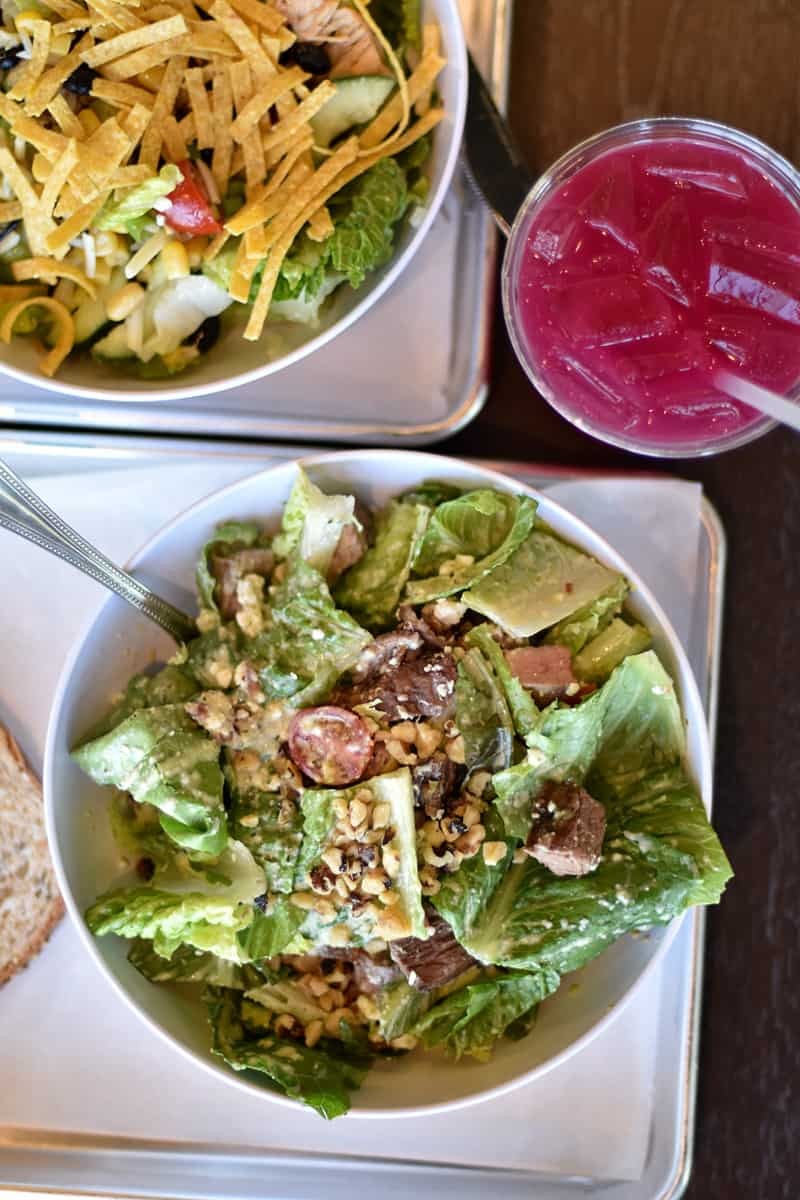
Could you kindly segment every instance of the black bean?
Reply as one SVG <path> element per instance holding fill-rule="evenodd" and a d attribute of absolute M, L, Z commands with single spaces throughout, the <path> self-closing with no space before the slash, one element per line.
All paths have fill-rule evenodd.
<path fill-rule="evenodd" d="M 190 344 L 194 345 L 201 353 L 207 353 L 216 343 L 220 334 L 220 320 L 218 316 L 210 316 L 203 322 L 195 333 L 190 337 Z"/>
<path fill-rule="evenodd" d="M 18 227 L 22 223 L 19 219 L 8 222 L 4 225 L 0 225 L 0 242 L 4 239 L 6 235 Z"/>
<path fill-rule="evenodd" d="M 79 67 L 67 78 L 63 85 L 64 90 L 80 96 L 85 96 L 90 94 L 97 72 L 85 63 L 81 63 Z"/>
<path fill-rule="evenodd" d="M 269 899 L 268 893 L 256 897 L 253 901 L 255 906 L 260 912 L 265 913 L 267 910 Z"/>
<path fill-rule="evenodd" d="M 17 63 L 23 48 L 21 44 L 5 49 L 0 52 L 2 56 L 0 58 L 0 70 L 6 71 L 12 69 Z"/>
<path fill-rule="evenodd" d="M 146 881 L 150 881 L 154 875 L 155 865 L 151 859 L 144 857 L 139 859 L 136 865 L 137 874 Z"/>
<path fill-rule="evenodd" d="M 296 65 L 311 75 L 323 75 L 329 72 L 331 65 L 327 50 L 323 45 L 312 43 L 296 42 L 281 54 L 279 60 L 282 65 Z"/>

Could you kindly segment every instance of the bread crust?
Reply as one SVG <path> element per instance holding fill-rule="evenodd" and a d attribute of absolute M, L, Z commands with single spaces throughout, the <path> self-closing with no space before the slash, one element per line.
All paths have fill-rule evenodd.
<path fill-rule="evenodd" d="M 33 923 L 21 947 L 8 958 L 0 958 L 0 987 L 23 968 L 39 953 L 64 913 L 64 903 L 59 891 L 52 865 L 48 861 L 47 868 L 52 895 L 44 906 L 32 905 L 38 909 Z M 3 776 L 8 776 L 9 789 L 0 788 L 0 808 L 14 805 L 14 772 L 21 777 L 21 789 L 30 788 L 39 799 L 40 811 L 38 826 L 31 829 L 31 836 L 37 840 L 44 840 L 44 815 L 41 806 L 41 783 L 27 763 L 18 745 L 5 728 L 0 724 L 0 781 L 5 782 Z M 11 848 L 7 846 L 0 848 L 6 854 L 11 854 Z"/>

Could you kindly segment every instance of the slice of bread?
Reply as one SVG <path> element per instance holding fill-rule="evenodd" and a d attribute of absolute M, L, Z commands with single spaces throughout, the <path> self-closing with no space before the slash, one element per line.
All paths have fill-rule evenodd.
<path fill-rule="evenodd" d="M 5 729 L 0 725 L 0 986 L 8 980 L 39 952 L 64 912 L 64 906 L 58 888 L 47 845 L 40 783 L 26 763 L 17 745 Z"/>

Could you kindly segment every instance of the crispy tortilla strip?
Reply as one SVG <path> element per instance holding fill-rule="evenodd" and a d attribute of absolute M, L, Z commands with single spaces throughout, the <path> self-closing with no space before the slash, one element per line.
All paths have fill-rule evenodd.
<path fill-rule="evenodd" d="M 162 127 L 163 142 L 168 160 L 172 162 L 179 162 L 189 157 L 186 141 L 178 124 L 173 116 L 169 116 L 164 119 Z"/>
<path fill-rule="evenodd" d="M 129 7 L 114 3 L 114 0 L 91 0 L 91 7 L 93 11 L 101 15 L 105 21 L 119 30 L 128 31 L 141 27 L 143 23 L 141 19 L 131 11 Z M 157 18 L 148 11 L 148 18 L 154 22 Z"/>
<path fill-rule="evenodd" d="M 85 132 L 83 126 L 62 95 L 58 94 L 51 101 L 48 106 L 48 111 L 57 125 L 62 134 L 77 141 L 85 140 Z"/>
<path fill-rule="evenodd" d="M 177 125 L 179 131 L 184 140 L 188 143 L 196 140 L 196 131 L 194 114 L 190 112 L 179 121 Z"/>
<path fill-rule="evenodd" d="M 333 234 L 334 230 L 334 225 L 327 206 L 322 206 L 313 214 L 308 223 L 308 227 L 307 232 L 310 239 L 317 242 L 323 242 Z"/>
<path fill-rule="evenodd" d="M 127 158 L 132 154 L 146 130 L 152 118 L 152 109 L 137 102 L 130 110 L 122 114 L 118 119 L 119 125 L 124 131 L 130 142 L 130 149 Z"/>
<path fill-rule="evenodd" d="M 258 26 L 271 34 L 275 34 L 281 30 L 283 23 L 283 18 L 273 9 L 259 0 L 230 0 L 231 6 L 237 13 L 249 22 Z"/>
<path fill-rule="evenodd" d="M 282 208 L 279 216 L 271 223 L 267 232 L 267 244 L 270 248 L 281 238 L 284 232 L 319 194 L 321 199 L 311 208 L 310 216 L 322 204 L 326 202 L 321 195 L 345 168 L 354 162 L 358 155 L 358 138 L 350 137 L 300 186 Z"/>
<path fill-rule="evenodd" d="M 55 346 L 41 358 L 38 365 L 43 374 L 49 377 L 53 376 L 74 345 L 75 335 L 74 323 L 68 310 L 59 302 L 49 296 L 27 298 L 14 305 L 5 315 L 0 326 L 0 337 L 6 344 L 10 343 L 14 325 L 19 316 L 29 307 L 34 305 L 44 308 L 53 313 L 58 323 L 59 333 Z"/>
<path fill-rule="evenodd" d="M 312 175 L 312 169 L 304 163 L 297 163 L 281 185 L 268 195 L 266 186 L 232 216 L 226 223 L 226 228 L 232 235 L 240 235 L 257 226 L 262 225 L 276 216 L 291 197 L 295 196 L 301 187 Z"/>
<path fill-rule="evenodd" d="M 248 259 L 257 263 L 265 257 L 266 253 L 266 239 L 264 226 L 257 226 L 247 231 L 243 238 L 243 242 L 245 250 L 245 254 Z"/>
<path fill-rule="evenodd" d="M 257 260 L 251 260 L 247 255 L 244 237 L 239 244 L 232 268 L 228 289 L 229 296 L 241 303 L 246 303 L 249 299 L 251 281 L 257 267 Z"/>
<path fill-rule="evenodd" d="M 213 123 L 208 93 L 204 85 L 202 69 L 193 68 L 185 72 L 185 83 L 192 111 L 194 115 L 197 140 L 197 144 L 200 149 L 212 148 L 214 143 Z"/>
<path fill-rule="evenodd" d="M 21 203 L 17 200 L 12 200 L 8 201 L 0 201 L 0 222 L 5 223 L 21 219 L 23 212 Z"/>
<path fill-rule="evenodd" d="M 102 100 L 116 107 L 131 108 L 138 104 L 148 109 L 152 109 L 154 98 L 152 93 L 142 88 L 127 83 L 108 80 L 98 76 L 93 82 L 91 94 L 97 99 Z"/>
<path fill-rule="evenodd" d="M 124 57 L 149 46 L 162 43 L 189 31 L 183 16 L 178 15 L 130 30 L 97 45 L 84 53 L 83 60 L 87 65 L 95 69 L 103 65 Z"/>
<path fill-rule="evenodd" d="M 167 116 L 172 113 L 186 67 L 186 59 L 182 57 L 173 57 L 168 64 L 161 86 L 152 110 L 149 115 L 149 122 L 142 138 L 139 151 L 139 162 L 144 162 L 156 173 L 160 154 L 164 122 Z"/>
<path fill-rule="evenodd" d="M 251 130 L 256 127 L 261 118 L 280 97 L 310 77 L 298 67 L 294 67 L 274 77 L 256 91 L 243 110 L 237 117 L 231 128 L 231 134 L 236 141 L 241 143 Z M 329 95 L 333 92 L 332 85 L 329 85 Z"/>
<path fill-rule="evenodd" d="M 161 84 L 148 79 L 148 72 L 173 59 L 180 50 L 182 39 L 176 38 L 169 41 L 149 46 L 103 66 L 101 72 L 106 78 L 119 81 L 136 77 L 139 85 L 146 87 L 150 90 L 157 91 Z"/>
<path fill-rule="evenodd" d="M 14 192 L 22 208 L 24 225 L 29 246 L 34 254 L 47 253 L 46 239 L 54 227 L 52 219 L 42 212 L 39 197 L 28 174 L 5 147 L 0 147 L 0 173 Z"/>
<path fill-rule="evenodd" d="M 16 281 L 21 282 L 32 280 L 42 280 L 49 284 L 54 284 L 58 278 L 67 278 L 82 288 L 94 299 L 96 292 L 96 287 L 80 269 L 72 264 L 56 262 L 53 258 L 40 257 L 20 260 L 11 265 L 12 274 Z"/>
<path fill-rule="evenodd" d="M 81 5 L 70 0 L 54 0 L 53 4 L 49 2 L 46 7 L 65 19 L 72 19 L 85 18 L 86 14 Z"/>
<path fill-rule="evenodd" d="M 59 92 L 63 84 L 80 65 L 83 53 L 93 45 L 92 34 L 86 34 L 74 49 L 65 55 L 53 66 L 44 71 L 36 85 L 31 92 L 25 105 L 27 113 L 37 118 Z"/>
<path fill-rule="evenodd" d="M 9 98 L 17 100 L 24 100 L 28 98 L 45 69 L 50 51 L 52 25 L 44 20 L 31 20 L 27 26 L 32 36 L 32 49 L 24 70 L 20 72 L 13 87 L 8 93 Z"/>
<path fill-rule="evenodd" d="M 395 92 L 372 122 L 360 135 L 360 142 L 363 150 L 371 150 L 378 146 L 402 120 L 403 112 L 402 97 Z M 408 99 L 410 104 L 414 104 L 422 95 L 428 92 L 446 63 L 442 57 L 435 53 L 431 53 L 423 59 L 408 80 Z M 397 152 L 393 145 L 392 154 Z"/>
<path fill-rule="evenodd" d="M 41 193 L 41 205 L 46 215 L 51 216 L 61 192 L 76 167 L 78 160 L 78 144 L 75 140 L 71 140 L 61 157 L 52 167 L 50 173 Z"/>
<path fill-rule="evenodd" d="M 181 39 L 181 51 L 195 58 L 207 58 L 211 59 L 221 56 L 236 58 L 241 53 L 234 42 L 222 28 L 210 22 L 188 22 L 190 29 L 190 33 Z"/>
<path fill-rule="evenodd" d="M 271 245 L 259 289 L 243 336 L 248 340 L 257 341 L 263 330 L 282 263 L 295 238 L 315 212 L 343 187 L 366 171 L 385 156 L 383 152 L 377 151 L 368 156 L 363 156 L 336 173 L 335 177 L 322 190 L 318 190 L 304 209 L 289 223 L 285 222 L 279 237 Z M 432 129 L 444 117 L 444 110 L 440 108 L 431 110 L 400 138 L 394 144 L 393 153 L 400 153 Z M 334 164 L 335 154 L 316 173 L 315 178 L 321 176 L 324 169 Z M 358 139 L 350 138 L 349 144 Z"/>
<path fill-rule="evenodd" d="M 229 181 L 233 149 L 232 136 L 232 110 L 233 102 L 230 75 L 228 69 L 222 67 L 215 75 L 212 92 L 213 107 L 212 112 L 214 128 L 214 147 L 211 165 L 211 170 L 221 196 L 225 193 Z"/>
<path fill-rule="evenodd" d="M 54 254 L 61 252 L 65 253 L 69 248 L 69 243 L 87 229 L 94 217 L 103 205 L 107 192 L 90 202 L 81 206 L 73 211 L 70 216 L 48 235 L 46 242 L 47 250 Z"/>
<path fill-rule="evenodd" d="M 266 164 L 258 129 L 254 128 L 244 139 L 241 145 L 242 156 L 247 185 L 251 188 L 263 182 L 266 172 Z M 234 103 L 237 114 L 242 112 L 252 96 L 253 89 L 250 66 L 244 59 L 231 64 L 230 72 Z M 232 161 L 231 172 L 236 174 L 236 162 Z"/>
<path fill-rule="evenodd" d="M 216 0 L 208 12 L 234 42 L 244 57 L 254 62 L 260 59 L 267 60 L 267 55 L 259 39 L 242 19 L 225 0 Z"/>
<path fill-rule="evenodd" d="M 219 253 L 231 236 L 227 230 L 223 229 L 222 232 L 214 236 L 209 243 L 203 255 L 204 261 L 208 262 L 213 260 Z"/>
<path fill-rule="evenodd" d="M 46 290 L 44 286 L 35 285 L 11 284 L 4 284 L 0 286 L 0 305 L 16 302 L 34 296 L 46 294 Z"/>
<path fill-rule="evenodd" d="M 135 186 L 147 181 L 152 177 L 150 170 L 145 164 L 136 164 L 121 167 L 115 172 L 113 182 L 114 190 Z"/>
<path fill-rule="evenodd" d="M 64 151 L 67 141 L 62 135 L 46 129 L 41 126 L 37 120 L 19 114 L 12 123 L 12 133 L 16 136 L 22 137 L 52 162 L 56 161 Z"/>
<path fill-rule="evenodd" d="M 268 152 L 292 139 L 308 122 L 335 94 L 335 86 L 326 79 L 312 92 L 290 113 L 282 118 L 262 140 L 264 151 Z"/>

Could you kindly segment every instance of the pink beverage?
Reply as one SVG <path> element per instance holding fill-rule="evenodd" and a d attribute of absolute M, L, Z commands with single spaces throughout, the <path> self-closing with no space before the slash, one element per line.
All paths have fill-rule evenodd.
<path fill-rule="evenodd" d="M 611 443 L 655 455 L 700 455 L 743 443 L 771 426 L 769 419 L 718 391 L 713 381 L 720 366 L 780 393 L 800 397 L 800 177 L 786 161 L 757 140 L 713 123 L 666 118 L 618 127 L 572 151 L 538 182 L 512 232 L 504 268 L 504 304 L 515 348 L 538 389 L 568 420 Z"/>

